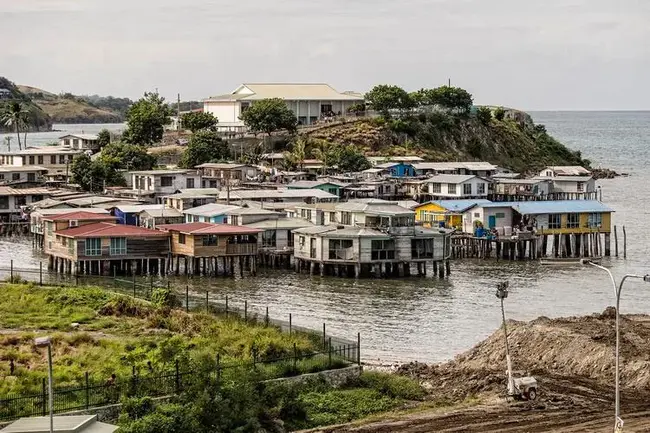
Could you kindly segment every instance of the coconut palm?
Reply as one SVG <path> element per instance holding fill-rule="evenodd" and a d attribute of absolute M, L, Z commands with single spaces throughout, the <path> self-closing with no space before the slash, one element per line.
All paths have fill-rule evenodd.
<path fill-rule="evenodd" d="M 311 148 L 309 152 L 312 158 L 317 159 L 321 161 L 323 165 L 322 174 L 325 175 L 330 167 L 331 168 L 334 162 L 332 147 L 330 143 L 326 140 L 314 139 L 311 143 Z"/>
<path fill-rule="evenodd" d="M 26 126 L 29 113 L 25 107 L 20 103 L 15 101 L 9 103 L 5 111 L 0 118 L 0 120 L 5 126 L 14 128 L 18 141 L 19 150 L 22 150 L 22 145 L 20 135 L 20 128 Z"/>
<path fill-rule="evenodd" d="M 294 141 L 291 152 L 285 152 L 284 156 L 286 160 L 290 166 L 298 168 L 298 170 L 302 170 L 303 165 L 306 157 L 306 147 L 307 143 L 304 138 L 299 138 Z"/>

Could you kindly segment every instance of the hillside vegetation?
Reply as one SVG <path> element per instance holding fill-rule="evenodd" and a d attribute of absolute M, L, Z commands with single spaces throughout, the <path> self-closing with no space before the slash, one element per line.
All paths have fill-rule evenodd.
<path fill-rule="evenodd" d="M 51 117 L 38 105 L 31 101 L 30 97 L 21 91 L 20 88 L 6 78 L 0 76 L 0 89 L 8 89 L 12 97 L 11 101 L 18 101 L 22 106 L 26 116 L 24 125 L 20 125 L 21 132 L 28 131 L 50 131 L 53 122 Z M 14 132 L 14 127 L 6 125 L 0 121 L 0 132 Z M 0 114 L 6 110 L 10 100 L 0 100 Z"/>
<path fill-rule="evenodd" d="M 364 119 L 338 124 L 308 132 L 308 137 L 332 143 L 352 144 L 367 156 L 382 156 L 417 155 L 431 161 L 480 160 L 487 161 L 520 172 L 530 172 L 539 170 L 548 165 L 576 165 L 589 166 L 591 162 L 583 159 L 580 153 L 571 150 L 546 133 L 545 128 L 540 125 L 534 126 L 528 116 L 523 120 L 504 119 L 500 120 L 493 118 L 485 124 L 473 115 L 462 116 L 439 112 L 431 112 L 395 119 Z"/>
<path fill-rule="evenodd" d="M 84 97 L 76 96 L 69 93 L 58 95 L 34 87 L 26 86 L 18 86 L 21 92 L 28 96 L 32 102 L 41 108 L 44 112 L 48 114 L 54 123 L 118 123 L 124 121 L 124 114 L 107 108 L 101 108 L 93 105 Z"/>

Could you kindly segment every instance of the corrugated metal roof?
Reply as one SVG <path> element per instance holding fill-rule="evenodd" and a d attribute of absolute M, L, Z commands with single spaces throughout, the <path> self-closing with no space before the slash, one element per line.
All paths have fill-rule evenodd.
<path fill-rule="evenodd" d="M 169 218 L 177 217 L 181 217 L 184 215 L 176 209 L 167 207 L 166 208 L 154 209 L 147 209 L 140 212 L 140 214 L 146 213 L 148 215 L 155 218 L 162 217 L 171 217 Z"/>
<path fill-rule="evenodd" d="M 376 238 L 389 239 L 392 237 L 386 233 L 373 229 L 361 227 L 349 227 L 333 225 L 327 225 L 325 226 L 316 226 L 297 229 L 293 231 L 295 233 L 309 235 L 325 235 L 333 237 L 369 237 Z"/>
<path fill-rule="evenodd" d="M 255 223 L 245 224 L 245 226 L 264 230 L 283 229 L 295 229 L 314 226 L 314 224 L 309 221 L 299 218 L 279 218 L 277 219 L 260 221 Z"/>
<path fill-rule="evenodd" d="M 115 217 L 108 214 L 98 213 L 85 211 L 81 211 L 75 210 L 75 211 L 64 213 L 47 216 L 42 219 L 56 221 L 83 220 L 96 220 L 111 221 L 115 221 Z"/>
<path fill-rule="evenodd" d="M 286 186 L 289 188 L 295 188 L 308 189 L 317 188 L 318 186 L 329 185 L 327 184 L 333 185 L 338 187 L 342 187 L 345 185 L 340 183 L 332 181 L 311 181 L 303 180 L 301 181 L 297 181 L 289 183 Z"/>
<path fill-rule="evenodd" d="M 509 203 L 514 209 L 523 215 L 550 214 L 575 213 L 590 213 L 613 212 L 613 210 L 597 200 L 563 200 L 559 201 L 535 201 L 515 202 Z"/>
<path fill-rule="evenodd" d="M 478 171 L 490 171 L 497 170 L 498 167 L 488 162 L 419 162 L 412 165 L 418 170 L 428 170 L 445 171 L 463 169 Z"/>
<path fill-rule="evenodd" d="M 55 234 L 75 238 L 98 237 L 167 237 L 168 233 L 163 232 L 130 225 L 118 224 L 103 222 L 86 225 L 78 227 L 66 229 L 61 231 L 57 231 Z"/>
<path fill-rule="evenodd" d="M 398 202 L 393 202 L 377 199 L 365 199 L 367 200 L 355 201 L 350 201 L 346 203 L 342 203 L 335 207 L 337 211 L 357 212 L 362 212 L 368 214 L 397 215 L 414 214 L 414 211 L 411 210 L 398 205 Z"/>
<path fill-rule="evenodd" d="M 189 174 L 198 175 L 198 172 L 196 170 L 186 169 L 179 169 L 177 170 L 156 170 L 134 171 L 129 171 L 128 174 L 143 175 L 152 175 L 156 176 L 157 175 L 163 176 L 167 175 L 184 174 Z"/>
<path fill-rule="evenodd" d="M 14 188 L 6 186 L 0 186 L 0 196 L 31 195 L 50 195 L 51 190 L 46 188 Z"/>
<path fill-rule="evenodd" d="M 31 215 L 39 215 L 43 216 L 52 215 L 59 215 L 69 213 L 73 211 L 79 212 L 80 211 L 91 213 L 106 215 L 110 215 L 107 210 L 100 208 L 73 208 L 69 207 L 67 208 L 54 208 L 56 209 L 48 208 L 40 208 L 32 212 Z"/>
<path fill-rule="evenodd" d="M 468 181 L 477 177 L 478 176 L 472 175 L 465 175 L 445 174 L 441 174 L 424 180 L 424 183 L 441 183 L 456 184 L 460 184 Z"/>
<path fill-rule="evenodd" d="M 260 232 L 260 229 L 250 227 L 224 224 L 218 224 L 202 222 L 194 222 L 190 223 L 162 225 L 158 226 L 159 229 L 169 231 L 175 231 L 190 234 L 255 234 Z"/>
<path fill-rule="evenodd" d="M 146 205 L 124 205 L 114 206 L 114 208 L 124 213 L 139 213 L 145 210 L 156 209 L 163 209 L 165 205 L 161 204 L 148 204 Z"/>
<path fill-rule="evenodd" d="M 303 198 L 333 199 L 337 199 L 339 196 L 317 189 L 269 190 L 268 190 L 263 189 L 261 190 L 230 190 L 230 200 L 236 200 L 240 199 L 242 200 L 258 198 L 259 199 L 280 199 Z M 227 191 L 221 191 L 218 197 L 224 201 L 227 197 Z"/>
<path fill-rule="evenodd" d="M 372 156 L 367 158 L 371 163 L 392 162 L 424 162 L 423 158 L 416 156 Z"/>
<path fill-rule="evenodd" d="M 225 214 L 226 212 L 240 208 L 238 206 L 228 205 L 215 203 L 211 203 L 185 210 L 184 210 L 183 214 L 211 217 Z"/>
<path fill-rule="evenodd" d="M 61 136 L 60 135 L 59 140 L 64 139 L 70 137 L 75 138 L 79 138 L 81 139 L 94 141 L 98 140 L 98 135 L 92 134 L 69 134 L 67 135 Z"/>
<path fill-rule="evenodd" d="M 44 167 L 33 165 L 27 165 L 23 166 L 0 166 L 0 172 L 3 173 L 22 172 L 43 171 L 47 171 L 48 169 Z"/>
<path fill-rule="evenodd" d="M 358 96 L 350 93 L 341 93 L 337 91 L 329 85 L 324 83 L 245 83 L 231 94 L 218 97 L 211 97 L 207 101 L 232 100 L 258 100 L 272 98 L 278 98 L 286 100 L 320 100 L 327 101 L 338 100 L 363 101 L 363 97 Z M 247 89 L 253 93 L 249 94 L 236 93 L 236 92 Z"/>
<path fill-rule="evenodd" d="M 458 200 L 436 200 L 425 203 L 420 206 L 432 203 L 437 205 L 449 211 L 454 212 L 463 212 L 468 209 L 478 204 L 487 204 L 492 203 L 486 199 L 462 199 Z"/>
<path fill-rule="evenodd" d="M 556 175 L 560 176 L 564 175 L 565 176 L 574 176 L 587 175 L 591 175 L 590 171 L 581 166 L 548 166 L 545 170 L 549 169 L 555 172 Z"/>
<path fill-rule="evenodd" d="M 4 153 L 6 154 L 21 155 L 44 154 L 44 155 L 51 154 L 79 154 L 85 152 L 84 150 L 78 150 L 67 147 L 59 146 L 44 146 L 38 147 L 24 149 L 15 153 Z"/>
<path fill-rule="evenodd" d="M 210 168 L 226 170 L 231 169 L 235 169 L 243 167 L 249 167 L 254 168 L 254 166 L 245 164 L 229 163 L 206 163 L 195 166 L 198 168 Z"/>

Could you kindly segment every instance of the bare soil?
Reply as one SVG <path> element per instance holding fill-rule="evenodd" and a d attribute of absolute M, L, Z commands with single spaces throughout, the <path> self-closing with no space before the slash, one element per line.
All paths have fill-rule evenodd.
<path fill-rule="evenodd" d="M 447 400 L 451 405 L 445 409 L 425 409 L 416 413 L 392 416 L 379 421 L 318 429 L 313 432 L 408 433 L 433 432 L 473 432 L 546 433 L 612 432 L 614 421 L 614 349 L 615 335 L 614 310 L 610 308 L 601 314 L 552 320 L 544 317 L 526 323 L 512 321 L 508 322 L 508 331 L 514 370 L 535 376 L 539 385 L 539 395 L 535 402 L 517 402 L 506 398 L 505 354 L 503 329 L 497 330 L 492 336 L 450 362 L 438 365 L 415 363 L 402 365 L 397 372 L 418 379 L 428 389 L 432 400 Z M 623 316 L 621 327 L 621 410 L 626 432 L 650 432 L 650 315 Z M 479 403 L 469 407 L 460 405 L 471 400 Z"/>

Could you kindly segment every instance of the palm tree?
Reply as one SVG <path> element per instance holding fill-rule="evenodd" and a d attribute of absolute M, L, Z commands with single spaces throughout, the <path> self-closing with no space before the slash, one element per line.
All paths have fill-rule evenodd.
<path fill-rule="evenodd" d="M 299 138 L 293 143 L 291 152 L 285 152 L 285 160 L 294 167 L 297 167 L 300 172 L 303 166 L 306 155 L 305 149 L 307 144 L 305 139 Z"/>
<path fill-rule="evenodd" d="M 327 171 L 331 166 L 332 160 L 332 155 L 330 147 L 330 143 L 325 140 L 314 140 L 312 143 L 312 147 L 310 150 L 310 154 L 312 158 L 320 160 L 323 164 L 322 175 L 325 175 Z"/>
<path fill-rule="evenodd" d="M 5 126 L 9 127 L 13 126 L 17 136 L 18 142 L 19 150 L 22 150 L 22 146 L 20 136 L 20 131 L 21 127 L 25 126 L 27 122 L 28 114 L 27 109 L 20 103 L 16 101 L 9 103 L 7 107 L 0 120 Z"/>

